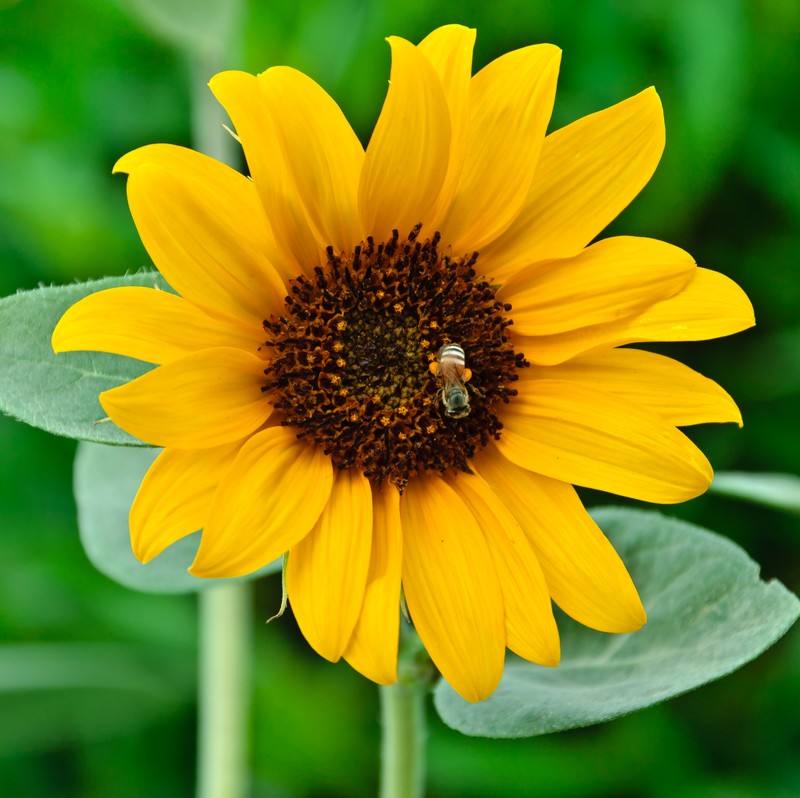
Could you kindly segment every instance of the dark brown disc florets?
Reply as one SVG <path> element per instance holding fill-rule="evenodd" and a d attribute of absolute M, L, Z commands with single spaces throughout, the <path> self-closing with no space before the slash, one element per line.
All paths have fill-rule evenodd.
<path fill-rule="evenodd" d="M 497 301 L 489 283 L 476 280 L 476 254 L 455 260 L 438 252 L 439 234 L 420 243 L 418 225 L 402 243 L 396 230 L 387 243 L 378 245 L 370 238 L 350 255 L 337 255 L 329 247 L 327 265 L 315 268 L 313 277 L 301 276 L 291 281 L 284 314 L 263 322 L 269 337 L 265 345 L 272 349 L 263 390 L 270 393 L 284 424 L 299 428 L 298 437 L 311 437 L 340 468 L 357 468 L 377 485 L 387 480 L 402 490 L 410 478 L 426 471 L 443 473 L 451 469 L 469 471 L 468 461 L 478 449 L 500 435 L 501 425 L 493 410 L 517 392 L 510 386 L 518 377 L 516 371 L 528 363 L 514 351 L 507 334 L 509 306 Z M 473 375 L 466 385 L 470 404 L 469 416 L 449 418 L 441 401 L 441 381 L 428 369 L 442 344 L 456 343 L 464 350 L 466 363 Z"/>

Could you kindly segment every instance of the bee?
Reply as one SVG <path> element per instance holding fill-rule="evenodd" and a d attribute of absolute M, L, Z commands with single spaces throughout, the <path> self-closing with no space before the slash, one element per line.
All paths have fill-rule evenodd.
<path fill-rule="evenodd" d="M 430 363 L 429 370 L 442 380 L 442 387 L 440 391 L 441 400 L 447 415 L 452 418 L 462 418 L 468 415 L 470 411 L 469 399 L 465 383 L 472 377 L 471 369 L 465 368 L 465 353 L 461 346 L 454 344 L 446 344 L 438 350 L 435 360 Z"/>

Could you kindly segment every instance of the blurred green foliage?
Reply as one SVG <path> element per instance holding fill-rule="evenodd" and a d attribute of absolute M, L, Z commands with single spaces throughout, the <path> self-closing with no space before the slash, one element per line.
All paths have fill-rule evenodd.
<path fill-rule="evenodd" d="M 504 51 L 539 41 L 553 41 L 565 50 L 553 128 L 656 84 L 664 102 L 669 144 L 656 177 L 611 230 L 668 239 L 738 281 L 754 300 L 759 327 L 730 339 L 667 349 L 721 383 L 741 402 L 746 428 L 706 428 L 691 432 L 719 469 L 798 472 L 800 364 L 800 123 L 795 98 L 800 69 L 800 7 L 795 0 L 630 0 L 456 2 L 339 0 L 251 1 L 244 7 L 244 35 L 224 65 L 256 72 L 282 62 L 309 73 L 337 99 L 365 143 L 382 104 L 390 57 L 383 37 L 395 33 L 416 42 L 437 25 L 454 21 L 477 27 L 476 69 Z M 0 535 L 0 794 L 18 797 L 190 796 L 194 774 L 196 609 L 192 597 L 163 597 L 131 592 L 93 571 L 79 545 L 71 487 L 73 444 L 0 418 Z M 46 283 L 122 273 L 148 263 L 127 212 L 123 179 L 110 174 L 115 159 L 138 145 L 159 141 L 189 144 L 189 64 L 140 17 L 127 14 L 124 0 L 1 0 L 0 25 L 0 295 Z M 800 794 L 800 639 L 796 632 L 745 669 L 696 693 L 604 726 L 526 741 L 488 741 L 461 737 L 432 719 L 429 772 L 432 796 L 595 796 L 788 798 Z M 331 666 L 312 654 L 287 616 L 265 629 L 280 600 L 279 579 L 272 577 L 257 584 L 253 766 L 256 796 L 369 796 L 376 793 L 378 748 L 377 697 L 373 686 L 343 665 Z M 800 592 L 799 518 L 709 495 L 669 511 L 732 537 L 763 565 L 763 573 Z"/>

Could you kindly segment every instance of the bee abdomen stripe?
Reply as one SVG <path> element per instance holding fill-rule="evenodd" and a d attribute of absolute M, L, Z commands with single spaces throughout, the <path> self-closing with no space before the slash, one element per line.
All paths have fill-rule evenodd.
<path fill-rule="evenodd" d="M 465 355 L 464 351 L 459 345 L 451 344 L 442 348 L 439 358 L 440 363 L 447 360 L 454 362 L 461 366 L 465 366 Z"/>

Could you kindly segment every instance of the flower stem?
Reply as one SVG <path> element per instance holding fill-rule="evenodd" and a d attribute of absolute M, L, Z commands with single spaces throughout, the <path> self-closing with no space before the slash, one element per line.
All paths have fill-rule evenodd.
<path fill-rule="evenodd" d="M 249 709 L 251 692 L 250 675 L 251 645 L 250 635 L 251 607 L 251 584 L 240 580 L 209 588 L 199 593 L 200 633 L 198 713 L 197 798 L 244 798 L 249 792 L 247 759 L 248 755 Z M 206 85 L 209 79 L 219 69 L 218 56 L 189 56 L 191 81 L 192 135 L 194 148 L 230 165 L 234 159 L 234 139 L 223 129 L 224 114 Z"/>
<path fill-rule="evenodd" d="M 437 677 L 437 672 L 419 636 L 409 624 L 400 623 L 400 644 L 397 660 L 397 684 L 380 686 L 381 706 L 381 724 L 383 728 L 383 737 L 381 745 L 381 781 L 380 798 L 422 798 L 425 794 L 425 746 L 427 734 L 427 726 L 425 720 L 425 701 Z"/>
<path fill-rule="evenodd" d="M 425 784 L 425 753 L 426 733 L 425 700 L 428 687 L 421 683 L 397 684 L 380 687 L 382 726 L 383 730 L 381 760 L 382 764 L 380 798 L 423 798 Z"/>
<path fill-rule="evenodd" d="M 401 624 L 401 629 L 398 662 L 398 683 L 380 687 L 382 731 L 380 798 L 422 798 L 425 792 L 426 712 L 426 698 L 436 677 L 436 672 L 425 649 L 416 633 L 410 625 Z"/>
<path fill-rule="evenodd" d="M 207 84 L 212 76 L 220 70 L 220 65 L 208 58 L 193 57 L 190 64 L 191 86 L 192 139 L 194 149 L 231 166 L 236 163 L 237 144 L 224 125 L 227 121 L 227 115 L 212 94 Z"/>
<path fill-rule="evenodd" d="M 198 720 L 197 798 L 243 798 L 248 794 L 247 771 L 250 688 L 250 607 L 251 591 L 249 582 L 233 582 L 208 589 L 199 593 L 200 621 L 200 656 Z"/>

